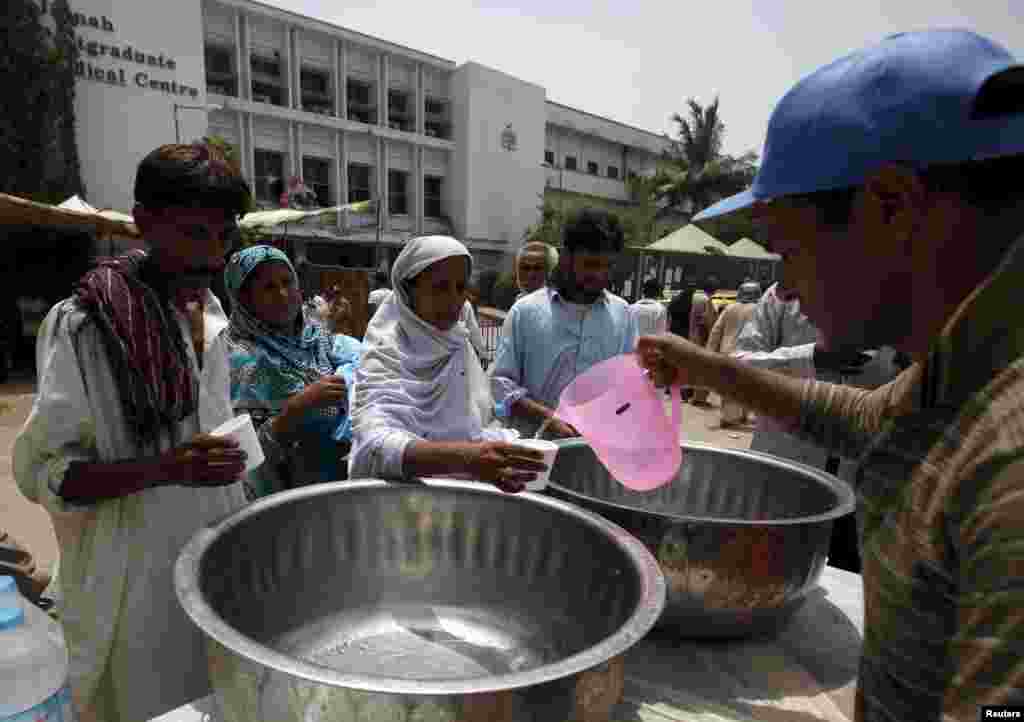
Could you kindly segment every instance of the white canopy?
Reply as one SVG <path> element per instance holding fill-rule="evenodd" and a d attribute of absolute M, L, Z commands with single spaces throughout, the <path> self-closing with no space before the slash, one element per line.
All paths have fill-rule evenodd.
<path fill-rule="evenodd" d="M 60 208 L 85 213 L 98 213 L 97 209 L 87 203 L 76 194 L 67 199 L 56 207 Z"/>

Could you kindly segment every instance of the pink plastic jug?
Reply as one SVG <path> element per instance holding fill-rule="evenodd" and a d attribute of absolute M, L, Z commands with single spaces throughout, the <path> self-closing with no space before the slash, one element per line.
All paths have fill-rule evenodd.
<path fill-rule="evenodd" d="M 589 444 L 612 476 L 630 489 L 645 491 L 654 489 L 672 480 L 681 463 L 680 435 L 681 416 L 681 400 L 678 386 L 672 389 L 672 421 L 667 420 L 659 392 L 639 364 L 635 354 L 624 354 L 599 363 L 575 379 L 561 394 L 555 416 L 575 427 Z"/>

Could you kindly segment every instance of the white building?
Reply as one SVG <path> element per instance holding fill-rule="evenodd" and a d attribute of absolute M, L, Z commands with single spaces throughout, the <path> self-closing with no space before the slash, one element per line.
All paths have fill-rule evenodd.
<path fill-rule="evenodd" d="M 649 172 L 667 142 L 661 136 L 548 101 L 544 88 L 473 62 L 461 64 L 249 0 L 180 0 L 165 3 L 130 0 L 72 0 L 81 57 L 76 103 L 81 158 L 87 199 L 94 206 L 130 210 L 135 168 L 142 155 L 162 144 L 216 134 L 237 145 L 259 202 L 276 208 L 277 182 L 300 176 L 325 205 L 382 198 L 382 237 L 393 242 L 421 233 L 453 231 L 489 266 L 517 248 L 527 226 L 536 221 L 545 186 L 627 202 L 626 176 Z M 369 242 L 377 229 L 352 230 L 353 223 L 331 237 Z M 50 0 L 37 0 L 46 15 Z"/>

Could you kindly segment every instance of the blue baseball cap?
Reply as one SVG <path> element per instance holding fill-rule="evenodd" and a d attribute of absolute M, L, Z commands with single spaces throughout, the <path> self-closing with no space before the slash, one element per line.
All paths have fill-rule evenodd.
<path fill-rule="evenodd" d="M 1024 69 L 1006 49 L 982 36 L 964 30 L 935 30 L 896 34 L 819 69 L 795 85 L 778 103 L 769 121 L 762 162 L 751 188 L 705 209 L 693 219 L 698 221 L 738 211 L 755 203 L 785 196 L 858 186 L 883 163 L 894 162 L 920 168 L 1024 153 Z M 986 112 L 983 90 L 1002 89 L 1013 85 L 1018 100 L 1012 114 Z"/>

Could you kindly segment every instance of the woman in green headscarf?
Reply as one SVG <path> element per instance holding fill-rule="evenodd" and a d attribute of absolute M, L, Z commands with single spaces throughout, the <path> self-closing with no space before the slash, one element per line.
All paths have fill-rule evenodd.
<path fill-rule="evenodd" d="M 232 306 L 227 338 L 230 351 L 232 403 L 236 414 L 249 413 L 253 418 L 267 461 L 253 473 L 248 492 L 251 499 L 298 486 L 347 478 L 345 458 L 350 447 L 351 431 L 348 415 L 348 389 L 362 353 L 362 344 L 352 337 L 327 332 L 320 323 L 304 313 L 298 277 L 288 257 L 278 249 L 263 245 L 250 247 L 233 255 L 225 271 L 226 287 Z"/>

